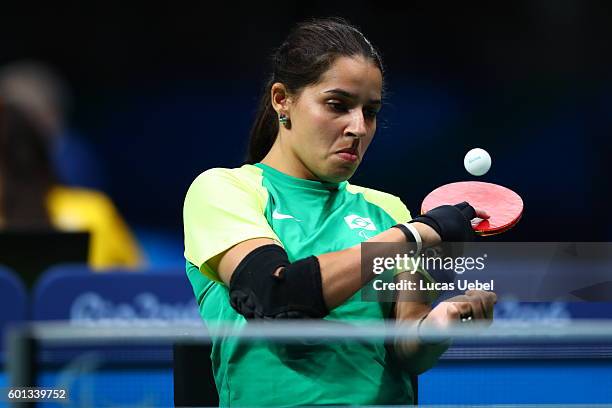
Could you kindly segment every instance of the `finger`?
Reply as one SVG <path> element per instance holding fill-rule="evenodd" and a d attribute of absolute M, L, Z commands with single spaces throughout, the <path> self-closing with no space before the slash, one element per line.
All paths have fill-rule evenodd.
<path fill-rule="evenodd" d="M 486 312 L 488 316 L 488 320 L 489 320 L 491 324 L 494 318 L 494 307 L 497 301 L 497 295 L 493 292 L 484 292 L 483 295 L 483 302 L 485 309 L 486 307 Z"/>
<path fill-rule="evenodd" d="M 483 209 L 479 208 L 475 208 L 476 217 L 484 219 L 486 219 L 490 218 L 490 215 Z"/>
<path fill-rule="evenodd" d="M 492 305 L 485 294 L 480 295 L 482 296 L 478 296 L 479 302 L 479 306 L 482 314 L 482 318 L 485 320 L 492 320 L 493 314 L 493 310 Z"/>
<path fill-rule="evenodd" d="M 472 317 L 472 309 L 470 303 L 471 300 L 469 296 L 463 295 L 459 295 L 446 300 L 445 303 L 448 303 L 447 309 L 446 309 L 448 322 L 452 322 L 461 321 L 462 316 L 467 318 L 469 316 L 471 321 Z"/>
<path fill-rule="evenodd" d="M 469 304 L 470 311 L 469 314 L 473 318 L 469 320 L 477 319 L 481 319 L 484 317 L 482 304 L 480 299 L 481 297 L 480 291 L 474 290 L 466 291 L 462 297 L 458 296 L 457 298 L 461 298 L 465 302 L 463 303 Z"/>
<path fill-rule="evenodd" d="M 480 290 L 466 290 L 464 293 L 465 296 L 479 296 L 481 295 L 492 298 L 494 303 L 498 302 L 497 301 L 497 296 L 495 292 Z"/>
<path fill-rule="evenodd" d="M 486 291 L 474 290 L 469 290 L 465 292 L 465 293 L 472 303 L 474 308 L 476 318 L 481 318 L 487 320 L 492 320 L 493 316 L 493 306 L 496 301 L 496 297 L 495 293 Z"/>
<path fill-rule="evenodd" d="M 465 295 L 469 297 L 476 296 L 481 296 L 485 299 L 486 303 L 487 304 L 491 304 L 493 305 L 497 303 L 497 296 L 494 292 L 478 290 L 467 290 L 466 292 L 465 290 Z"/>
<path fill-rule="evenodd" d="M 456 302 L 455 305 L 459 315 L 455 317 L 455 320 L 459 320 L 461 322 L 466 322 L 474 320 L 474 315 L 473 306 L 471 302 Z"/>
<path fill-rule="evenodd" d="M 464 308 L 463 310 L 461 305 L 464 303 L 462 302 L 452 301 L 454 302 L 450 302 L 447 308 L 447 318 L 450 322 L 454 322 L 460 319 L 460 317 L 464 312 Z"/>
<path fill-rule="evenodd" d="M 474 319 L 479 319 L 479 320 L 487 318 L 486 311 L 482 301 L 482 297 L 480 296 L 473 296 L 475 297 L 471 297 L 470 302 L 473 318 Z"/>
<path fill-rule="evenodd" d="M 494 305 L 495 305 L 497 301 L 497 297 L 495 293 L 491 292 L 486 292 L 483 298 L 483 302 L 487 312 L 488 317 L 492 322 L 494 315 Z"/>

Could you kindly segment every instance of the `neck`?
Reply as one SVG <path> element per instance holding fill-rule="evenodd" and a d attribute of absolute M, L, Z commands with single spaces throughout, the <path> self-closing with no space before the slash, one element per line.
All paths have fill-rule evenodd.
<path fill-rule="evenodd" d="M 319 181 L 319 178 L 314 175 L 288 146 L 282 142 L 284 138 L 279 133 L 272 147 L 266 156 L 261 161 L 261 163 L 265 164 L 281 172 L 294 177 L 303 179 Z"/>

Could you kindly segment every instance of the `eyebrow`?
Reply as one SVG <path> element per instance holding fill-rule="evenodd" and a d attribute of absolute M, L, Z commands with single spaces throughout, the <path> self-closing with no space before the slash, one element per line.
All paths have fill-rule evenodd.
<path fill-rule="evenodd" d="M 341 89 L 333 89 L 331 90 L 326 91 L 323 93 L 330 93 L 339 95 L 352 99 L 358 99 L 357 95 L 351 93 L 345 90 Z M 381 100 L 379 100 L 371 99 L 370 101 L 369 99 L 369 104 L 377 105 L 381 105 Z"/>

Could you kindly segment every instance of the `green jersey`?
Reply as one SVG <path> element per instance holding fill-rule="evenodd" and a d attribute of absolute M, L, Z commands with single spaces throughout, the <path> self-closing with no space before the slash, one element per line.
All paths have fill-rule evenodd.
<path fill-rule="evenodd" d="M 348 248 L 370 238 L 396 224 L 410 220 L 409 211 L 399 198 L 386 193 L 353 185 L 347 182 L 329 183 L 301 179 L 289 176 L 262 163 L 231 169 L 214 168 L 203 173 L 192 183 L 186 196 L 184 207 L 185 252 L 187 272 L 198 302 L 200 313 L 205 322 L 229 322 L 237 326 L 246 324 L 246 319 L 230 306 L 228 287 L 222 283 L 216 272 L 206 262 L 244 240 L 256 238 L 270 238 L 282 245 L 291 261 Z M 239 343 L 234 338 L 215 338 L 211 358 L 221 406 L 359 405 L 410 404 L 413 397 L 408 375 L 399 371 L 392 362 L 391 354 L 382 342 L 361 342 L 351 341 L 284 345 L 264 341 Z M 324 319 L 349 324 L 361 324 L 390 317 L 392 304 L 363 301 L 359 292 L 333 310 Z"/>

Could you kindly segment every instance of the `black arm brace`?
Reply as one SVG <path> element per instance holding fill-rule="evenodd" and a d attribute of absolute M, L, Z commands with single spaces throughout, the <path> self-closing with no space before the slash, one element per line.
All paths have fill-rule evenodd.
<path fill-rule="evenodd" d="M 442 241 L 449 242 L 464 242 L 473 240 L 474 233 L 471 225 L 471 221 L 475 216 L 475 211 L 473 207 L 466 202 L 464 202 L 454 205 L 445 205 L 434 208 L 426 213 L 411 220 L 410 222 L 420 222 L 430 226 L 440 235 Z"/>
<path fill-rule="evenodd" d="M 284 249 L 277 245 L 272 244 L 258 247 L 246 256 L 237 267 L 230 280 L 230 303 L 234 309 L 248 319 L 271 319 L 284 318 L 288 319 L 311 318 L 322 318 L 329 313 L 323 298 L 321 278 L 318 260 L 314 255 L 310 257 L 290 263 Z M 279 267 L 284 268 L 277 276 L 275 272 Z"/>

